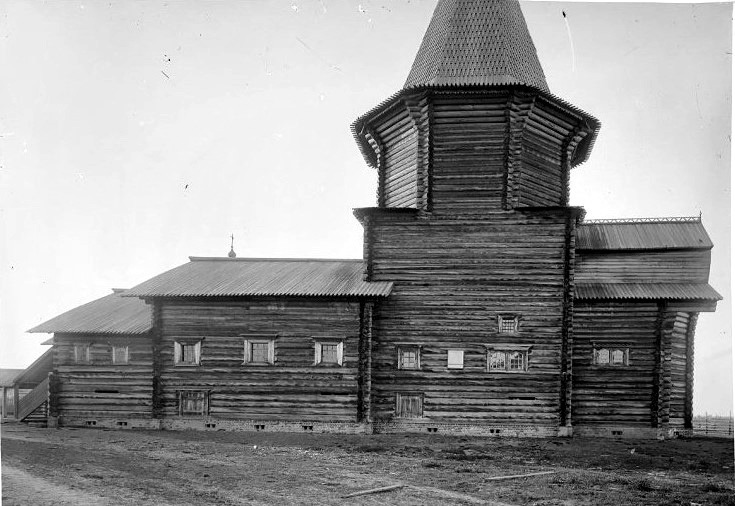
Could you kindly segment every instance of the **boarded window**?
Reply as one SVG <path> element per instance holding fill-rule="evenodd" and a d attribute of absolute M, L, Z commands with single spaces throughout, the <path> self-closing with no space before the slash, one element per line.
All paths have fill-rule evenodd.
<path fill-rule="evenodd" d="M 499 315 L 498 318 L 498 329 L 499 333 L 504 334 L 514 334 L 518 332 L 519 317 L 516 315 Z"/>
<path fill-rule="evenodd" d="M 395 416 L 399 418 L 419 418 L 423 417 L 423 394 L 408 394 L 398 393 L 396 396 L 396 407 Z"/>
<path fill-rule="evenodd" d="M 315 341 L 315 365 L 334 365 L 341 366 L 343 363 L 344 342 L 340 340 L 326 340 L 324 341 Z"/>
<path fill-rule="evenodd" d="M 528 371 L 528 355 L 529 351 L 527 349 L 521 350 L 502 350 L 493 349 L 488 350 L 487 367 L 488 371 Z"/>
<path fill-rule="evenodd" d="M 201 358 L 201 340 L 197 341 L 176 341 L 174 344 L 174 361 L 175 365 L 186 366 L 195 366 L 200 364 Z"/>
<path fill-rule="evenodd" d="M 127 346 L 112 346 L 112 364 L 128 364 L 129 360 L 129 351 Z"/>
<path fill-rule="evenodd" d="M 275 347 L 274 340 L 245 340 L 244 342 L 245 358 L 244 363 L 249 364 L 273 364 L 275 360 Z"/>
<path fill-rule="evenodd" d="M 74 359 L 75 363 L 88 363 L 91 361 L 90 344 L 78 344 L 74 346 Z"/>
<path fill-rule="evenodd" d="M 208 414 L 209 406 L 209 392 L 200 390 L 186 390 L 182 391 L 179 391 L 179 416 L 205 416 Z"/>
<path fill-rule="evenodd" d="M 447 368 L 452 369 L 463 369 L 464 365 L 464 350 L 454 349 L 449 349 L 447 355 Z"/>
<path fill-rule="evenodd" d="M 398 369 L 420 369 L 420 352 L 419 347 L 398 347 Z"/>

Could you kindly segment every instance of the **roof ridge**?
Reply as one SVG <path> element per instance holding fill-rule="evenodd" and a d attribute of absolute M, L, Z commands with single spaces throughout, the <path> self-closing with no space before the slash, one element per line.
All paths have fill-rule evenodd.
<path fill-rule="evenodd" d="M 701 223 L 701 214 L 700 216 L 680 217 L 652 217 L 630 218 L 597 219 L 586 219 L 579 225 L 606 224 L 625 224 L 648 223 Z"/>
<path fill-rule="evenodd" d="M 238 262 L 257 261 L 280 262 L 356 262 L 363 262 L 363 259 L 349 259 L 327 258 L 306 258 L 302 257 L 288 258 L 276 258 L 254 257 L 239 257 L 235 258 L 225 257 L 209 257 L 189 256 L 189 260 L 193 262 L 198 261 L 215 261 Z"/>

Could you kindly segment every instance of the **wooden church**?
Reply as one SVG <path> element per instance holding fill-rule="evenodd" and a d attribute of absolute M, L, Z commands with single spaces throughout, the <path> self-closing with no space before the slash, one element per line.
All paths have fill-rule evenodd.
<path fill-rule="evenodd" d="M 569 170 L 587 160 L 599 128 L 597 119 L 551 94 L 519 6 L 516 0 L 440 0 L 403 89 L 354 121 L 352 131 L 367 164 L 378 171 L 377 206 L 353 211 L 365 230 L 362 260 L 274 259 L 191 257 L 191 261 L 138 285 L 73 310 L 30 330 L 54 333 L 54 367 L 50 383 L 50 418 L 61 425 L 150 428 L 362 432 L 430 432 L 487 435 L 668 437 L 691 430 L 694 333 L 698 312 L 714 311 L 719 294 L 708 284 L 711 242 L 699 218 L 678 218 L 584 221 L 585 209 L 569 206 Z"/>

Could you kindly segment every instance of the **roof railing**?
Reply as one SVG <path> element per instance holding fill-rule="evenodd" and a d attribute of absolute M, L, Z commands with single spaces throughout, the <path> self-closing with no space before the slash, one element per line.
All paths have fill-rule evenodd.
<path fill-rule="evenodd" d="M 647 223 L 697 223 L 701 222 L 701 214 L 700 216 L 688 217 L 660 217 L 638 218 L 603 219 L 585 219 L 581 224 L 624 224 Z"/>

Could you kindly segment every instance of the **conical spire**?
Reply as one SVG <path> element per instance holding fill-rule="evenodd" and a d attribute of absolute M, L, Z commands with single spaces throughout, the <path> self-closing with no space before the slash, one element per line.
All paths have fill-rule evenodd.
<path fill-rule="evenodd" d="M 548 92 L 548 86 L 518 1 L 514 0 L 439 0 L 431 21 L 405 84 L 405 89 L 421 86 L 502 85 L 527 85 Z"/>

